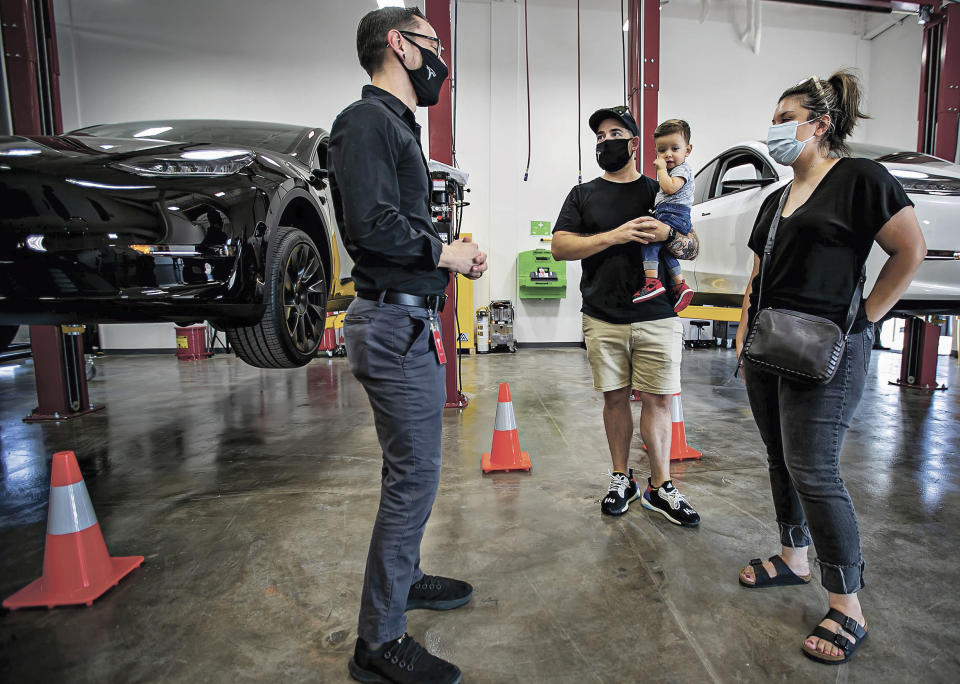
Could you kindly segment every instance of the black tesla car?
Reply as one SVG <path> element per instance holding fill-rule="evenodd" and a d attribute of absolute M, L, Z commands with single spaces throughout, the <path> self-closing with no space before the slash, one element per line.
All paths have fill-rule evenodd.
<path fill-rule="evenodd" d="M 270 123 L 216 120 L 170 120 L 97 125 L 54 137 L 0 137 L 0 325 L 169 321 L 183 323 L 205 320 L 225 331 L 237 355 L 251 365 L 270 369 L 305 365 L 314 355 L 322 336 L 328 307 L 341 308 L 354 295 L 349 273 L 352 263 L 340 243 L 326 177 L 327 132 L 322 129 Z"/>

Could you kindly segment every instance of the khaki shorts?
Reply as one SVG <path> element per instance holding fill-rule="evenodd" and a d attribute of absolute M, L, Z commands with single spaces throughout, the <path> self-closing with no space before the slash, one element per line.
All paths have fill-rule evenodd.
<path fill-rule="evenodd" d="M 683 326 L 677 317 L 627 324 L 611 324 L 583 314 L 583 331 L 596 391 L 604 392 L 619 389 L 629 386 L 642 392 L 661 395 L 680 393 L 680 372 L 683 341 Z"/>

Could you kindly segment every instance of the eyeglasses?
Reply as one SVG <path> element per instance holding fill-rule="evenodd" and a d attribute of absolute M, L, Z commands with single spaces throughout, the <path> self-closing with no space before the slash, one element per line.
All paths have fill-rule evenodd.
<path fill-rule="evenodd" d="M 429 41 L 435 44 L 435 49 L 433 50 L 438 57 L 442 55 L 444 49 L 439 38 L 409 31 L 399 31 L 400 35 L 418 37 Z"/>

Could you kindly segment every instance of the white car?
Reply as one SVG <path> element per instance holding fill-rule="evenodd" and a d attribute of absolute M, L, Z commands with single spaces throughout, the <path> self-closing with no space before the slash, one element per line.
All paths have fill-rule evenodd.
<path fill-rule="evenodd" d="M 684 264 L 684 272 L 697 293 L 694 303 L 740 307 L 755 258 L 747 243 L 763 200 L 789 181 L 793 174 L 791 167 L 780 165 L 770 157 L 765 143 L 752 141 L 731 147 L 715 158 L 697 173 L 692 222 L 700 238 L 701 246 L 698 259 Z M 853 156 L 873 159 L 884 165 L 902 184 L 912 200 L 927 243 L 927 257 L 894 311 L 903 314 L 960 314 L 960 166 L 928 155 L 871 145 L 850 143 Z M 867 293 L 887 256 L 876 244 L 867 262 Z"/>

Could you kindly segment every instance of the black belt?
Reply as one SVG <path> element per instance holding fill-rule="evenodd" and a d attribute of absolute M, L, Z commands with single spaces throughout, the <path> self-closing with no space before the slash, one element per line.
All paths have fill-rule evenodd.
<path fill-rule="evenodd" d="M 363 299 L 399 305 L 419 307 L 430 309 L 434 311 L 443 311 L 447 294 L 421 296 L 392 291 L 384 291 L 362 290 L 357 292 L 357 296 Z"/>

